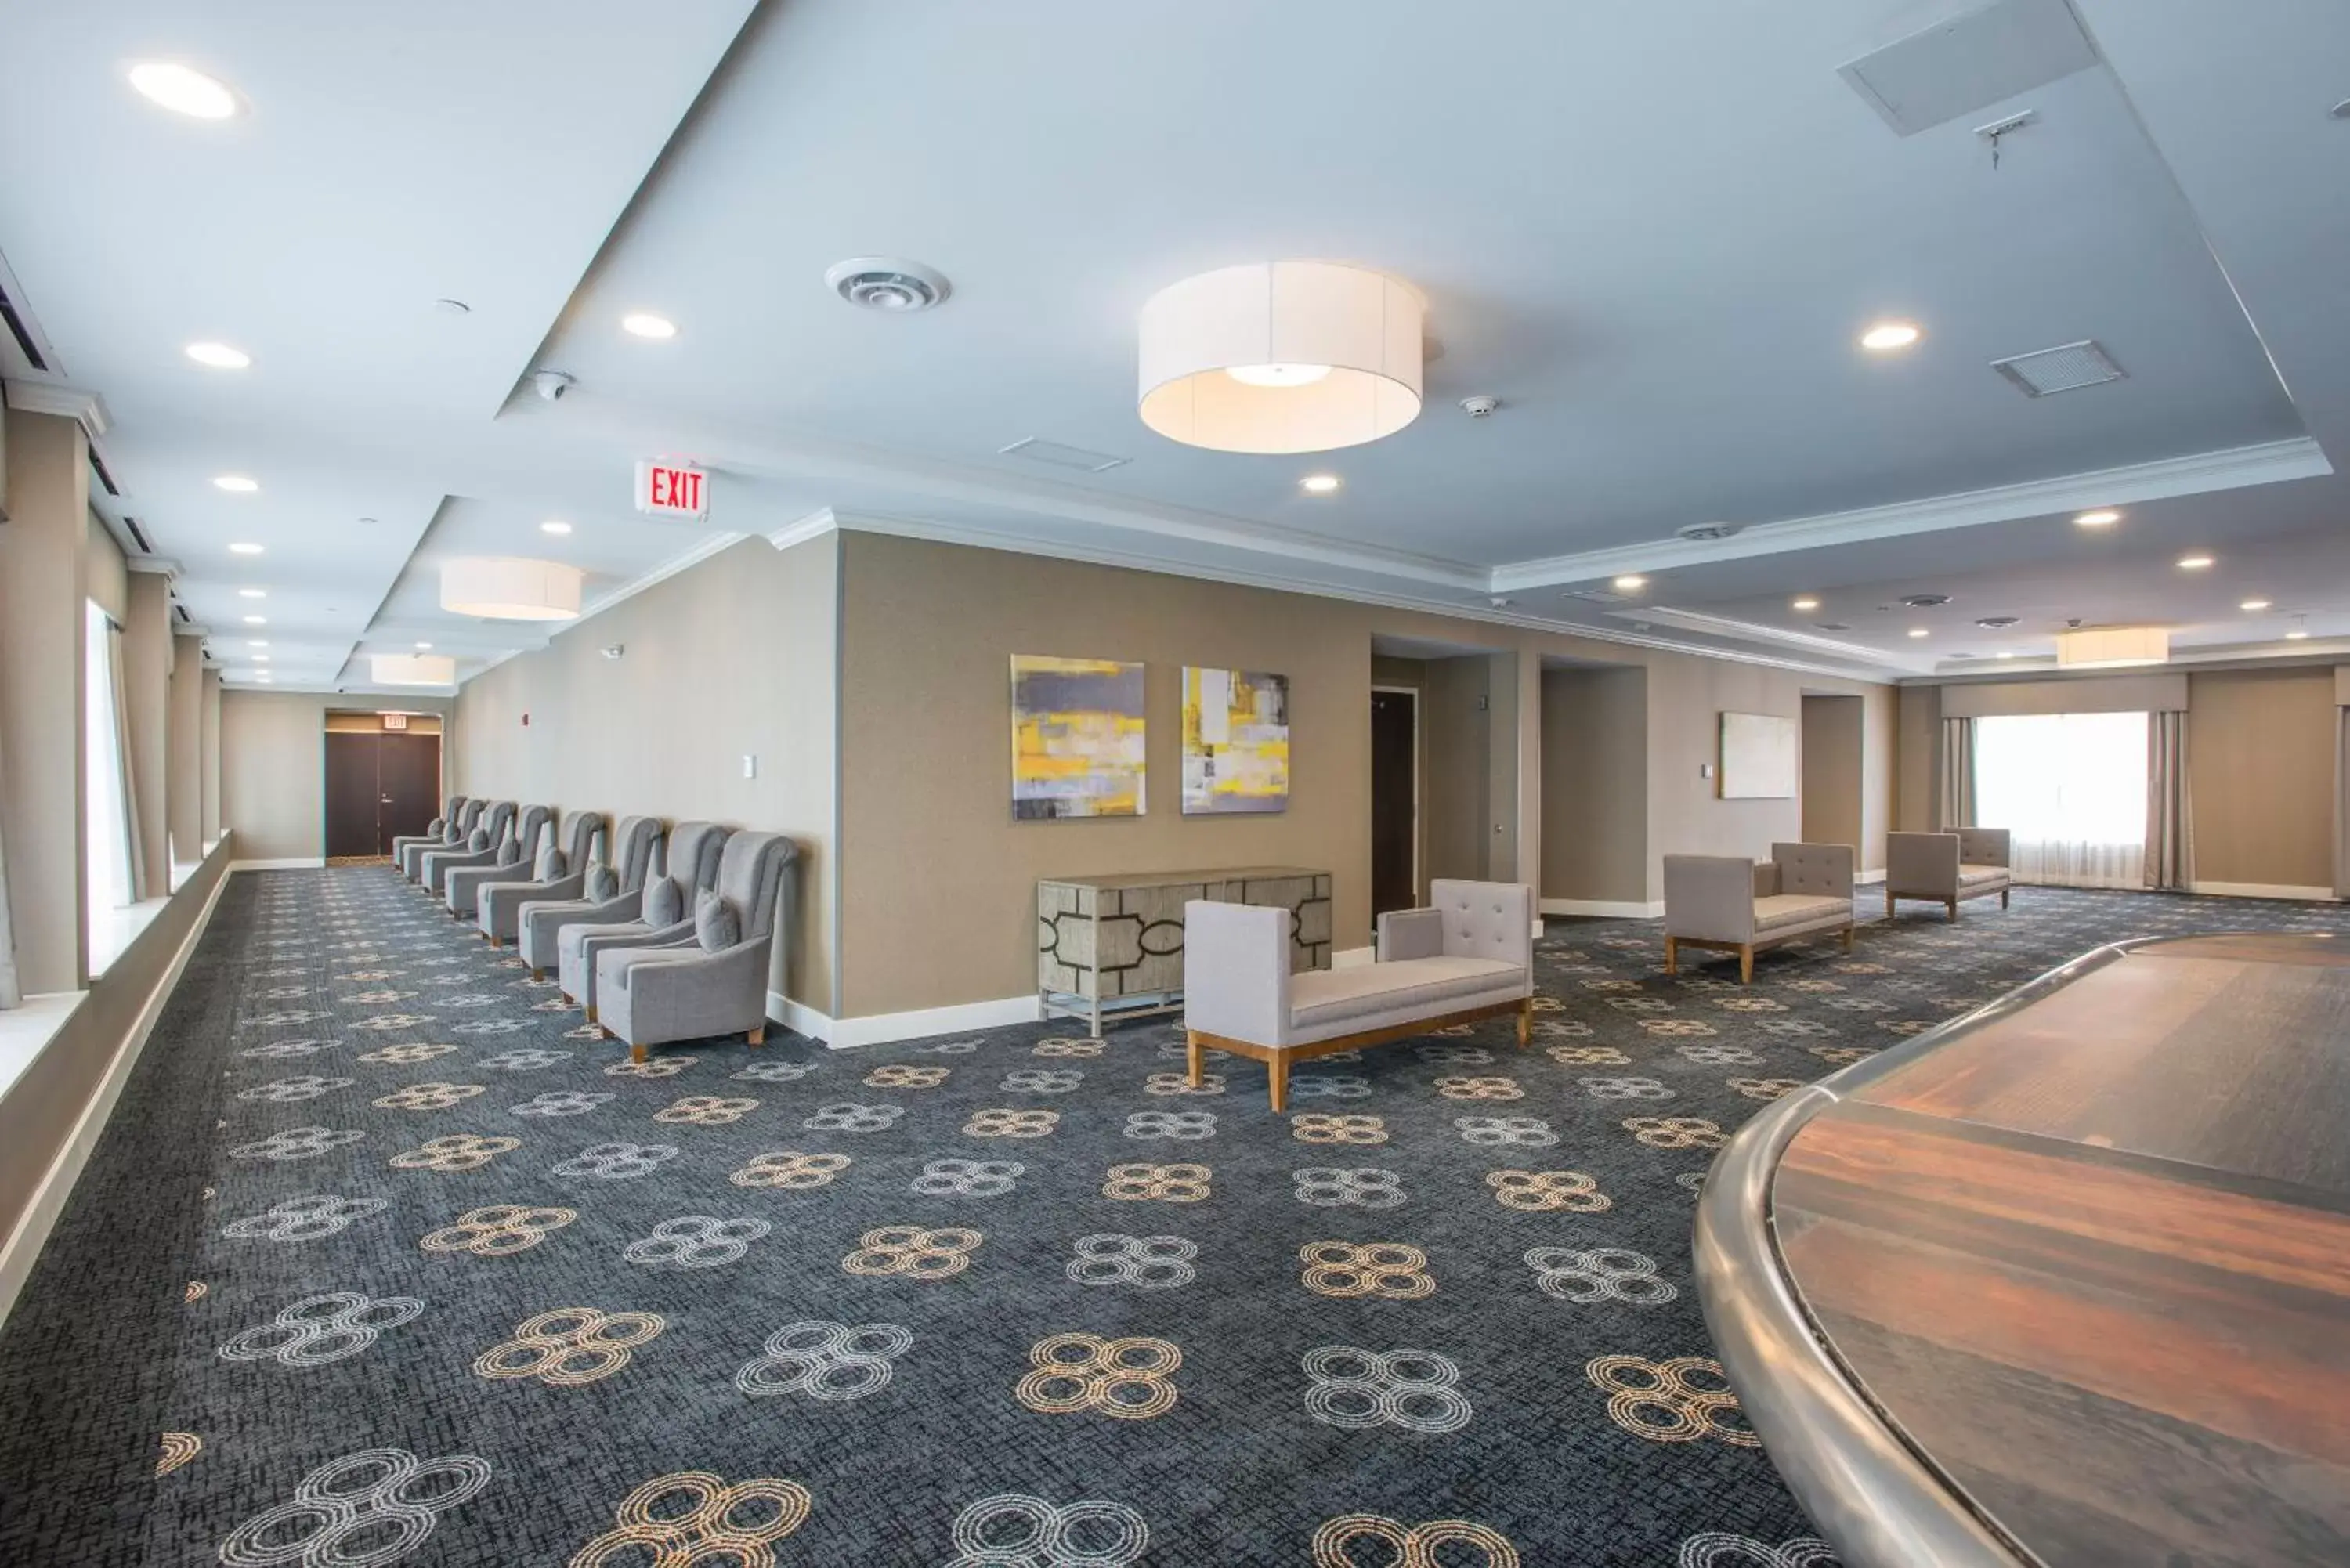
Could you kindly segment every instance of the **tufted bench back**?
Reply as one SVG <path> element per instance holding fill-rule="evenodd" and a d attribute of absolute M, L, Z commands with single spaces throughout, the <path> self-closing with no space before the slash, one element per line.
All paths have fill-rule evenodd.
<path fill-rule="evenodd" d="M 1444 953 L 1448 957 L 1493 959 L 1531 968 L 1533 911 L 1530 888 L 1523 885 L 1435 878 L 1430 885 L 1430 906 L 1442 917 Z"/>
<path fill-rule="evenodd" d="M 1781 842 L 1772 846 L 1772 859 L 1778 871 L 1777 892 L 1783 895 L 1844 898 L 1852 897 L 1855 854 L 1852 846 L 1843 845 Z"/>

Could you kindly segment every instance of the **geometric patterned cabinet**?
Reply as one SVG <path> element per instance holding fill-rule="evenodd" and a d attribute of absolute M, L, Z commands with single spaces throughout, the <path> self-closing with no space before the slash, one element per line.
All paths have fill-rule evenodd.
<path fill-rule="evenodd" d="M 1288 909 L 1292 915 L 1291 971 L 1328 969 L 1332 951 L 1331 875 L 1292 866 L 1042 879 L 1037 886 L 1038 987 L 1044 1015 L 1085 1018 L 1097 1038 L 1105 1013 L 1132 1015 L 1180 1011 L 1183 964 L 1183 905 L 1200 899 Z"/>

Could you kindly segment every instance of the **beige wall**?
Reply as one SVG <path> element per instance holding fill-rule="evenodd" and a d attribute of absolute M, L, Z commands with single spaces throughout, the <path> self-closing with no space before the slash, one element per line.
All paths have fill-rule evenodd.
<path fill-rule="evenodd" d="M 1938 828 L 1940 710 L 1940 689 L 1930 686 L 1904 686 L 1898 689 L 1896 751 L 1897 802 L 1894 826 L 1903 832 L 1930 832 Z"/>
<path fill-rule="evenodd" d="M 173 643 L 171 632 L 170 578 L 159 573 L 142 572 L 130 574 L 129 612 L 122 643 L 132 780 L 148 896 L 159 898 L 169 891 L 170 862 L 168 802 L 171 782 L 168 763 L 169 697 Z"/>
<path fill-rule="evenodd" d="M 834 861 L 836 636 L 839 576 L 837 539 L 827 536 L 780 553 L 763 539 L 749 539 L 557 636 L 546 649 L 515 657 L 466 684 L 456 702 L 450 789 L 470 795 L 604 812 L 613 820 L 633 812 L 675 820 L 703 819 L 791 836 L 801 850 L 773 989 L 820 1012 L 834 1012 L 831 887 Z M 743 777 L 743 755 L 757 756 L 757 778 Z M 614 661 L 598 649 L 618 642 L 627 652 Z M 926 837 L 933 854 L 952 843 Z"/>
<path fill-rule="evenodd" d="M 1648 784 L 1650 854 L 1647 869 L 1648 900 L 1662 899 L 1662 855 L 1669 853 L 1767 857 L 1772 842 L 1801 838 L 1802 813 L 1799 797 L 1724 800 L 1718 797 L 1718 779 L 1700 771 L 1719 763 L 1719 715 L 1724 711 L 1776 715 L 1799 722 L 1804 678 L 1776 669 L 1693 659 L 1660 660 L 1648 670 Z"/>
<path fill-rule="evenodd" d="M 84 595 L 89 600 L 98 604 L 119 626 L 126 624 L 129 617 L 129 580 L 123 553 L 102 520 L 86 508 L 84 515 Z"/>
<path fill-rule="evenodd" d="M 226 690 L 219 700 L 222 821 L 235 833 L 234 851 L 238 861 L 317 859 L 324 856 L 324 738 L 328 710 L 348 707 L 351 699 L 333 694 L 236 689 Z M 446 709 L 445 698 L 402 699 L 403 705 Z"/>
<path fill-rule="evenodd" d="M 1857 872 L 1881 873 L 1887 867 L 1887 836 L 1894 820 L 1896 775 L 1898 758 L 1898 691 L 1891 686 L 1870 685 L 1860 691 L 1863 719 L 1861 830 Z"/>
<path fill-rule="evenodd" d="M 1549 670 L 1542 676 L 1543 809 L 1543 862 L 1539 893 L 1544 898 L 1638 905 L 1648 901 L 1645 867 L 1648 851 L 1648 672 L 1640 668 Z"/>
<path fill-rule="evenodd" d="M 1422 778 L 1426 878 L 1486 878 L 1495 836 L 1492 833 L 1493 735 L 1491 682 L 1493 662 L 1485 657 L 1463 656 L 1427 660 L 1421 719 L 1425 740 Z M 1360 945 L 1347 939 L 1340 946 Z"/>
<path fill-rule="evenodd" d="M 202 670 L 199 719 L 199 787 L 202 805 L 202 843 L 208 847 L 220 838 L 223 821 L 222 706 L 224 690 L 220 670 L 208 668 Z"/>
<path fill-rule="evenodd" d="M 2331 668 L 2199 672 L 2189 674 L 2188 737 L 2196 882 L 2331 888 L 2334 744 L 2334 681 Z"/>
<path fill-rule="evenodd" d="M 1863 701 L 1857 697 L 1805 695 L 1802 700 L 1801 769 L 1802 773 L 1802 836 L 1806 842 L 1853 845 L 1856 854 L 1862 838 L 1864 784 Z"/>
<path fill-rule="evenodd" d="M 193 863 L 202 857 L 202 845 L 209 836 L 203 829 L 203 737 L 204 708 L 203 639 L 193 635 L 174 638 L 174 656 L 167 692 L 167 826 L 172 856 L 182 863 Z"/>

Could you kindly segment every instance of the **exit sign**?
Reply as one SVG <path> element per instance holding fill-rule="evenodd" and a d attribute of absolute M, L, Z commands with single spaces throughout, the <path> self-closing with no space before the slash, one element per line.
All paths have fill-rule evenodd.
<path fill-rule="evenodd" d="M 703 471 L 687 464 L 640 461 L 636 467 L 635 505 L 639 511 L 656 514 L 703 518 L 708 514 L 708 474 Z"/>
<path fill-rule="evenodd" d="M 390 732 L 398 732 L 406 731 L 409 726 L 409 715 L 404 712 L 384 712 L 380 715 L 382 729 Z"/>

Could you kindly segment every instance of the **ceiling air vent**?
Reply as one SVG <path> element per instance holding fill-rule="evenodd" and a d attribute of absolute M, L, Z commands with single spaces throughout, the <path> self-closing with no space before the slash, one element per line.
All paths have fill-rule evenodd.
<path fill-rule="evenodd" d="M 1129 459 L 1033 437 L 1024 439 L 999 449 L 999 454 L 1060 468 L 1097 473 L 1127 464 Z"/>
<path fill-rule="evenodd" d="M 1850 632 L 1853 628 L 1849 623 L 1833 622 L 1817 622 L 1814 624 L 1816 629 L 1832 632 Z"/>
<path fill-rule="evenodd" d="M 1630 602 L 1628 596 L 1602 588 L 1567 590 L 1563 596 L 1566 598 L 1592 603 L 1612 605 Z"/>
<path fill-rule="evenodd" d="M 1676 530 L 1676 536 L 1685 541 L 1697 542 L 1717 541 L 1733 536 L 1742 531 L 1742 525 L 1731 523 L 1715 522 L 1683 525 Z"/>
<path fill-rule="evenodd" d="M 1986 108 L 2095 65 L 2097 53 L 2064 0 L 1994 0 L 1908 36 L 1840 67 L 1838 72 L 1897 133 L 1907 136 Z"/>
<path fill-rule="evenodd" d="M 2021 618 L 2014 616 L 1993 616 L 1976 619 L 1974 623 L 1978 627 L 1991 629 L 2003 629 L 2019 624 Z"/>
<path fill-rule="evenodd" d="M 858 257 L 837 263 L 826 273 L 827 285 L 849 304 L 887 313 L 908 314 L 928 309 L 942 302 L 951 292 L 947 280 L 936 271 L 913 262 L 880 257 Z"/>
<path fill-rule="evenodd" d="M 1940 594 L 1917 594 L 1902 597 L 1900 603 L 1908 607 L 1920 609 L 1939 607 L 1950 603 L 1950 596 Z"/>
<path fill-rule="evenodd" d="M 2095 340 L 2084 340 L 1991 362 L 1991 367 L 2028 396 L 2035 398 L 2122 379 L 2126 374 Z"/>

